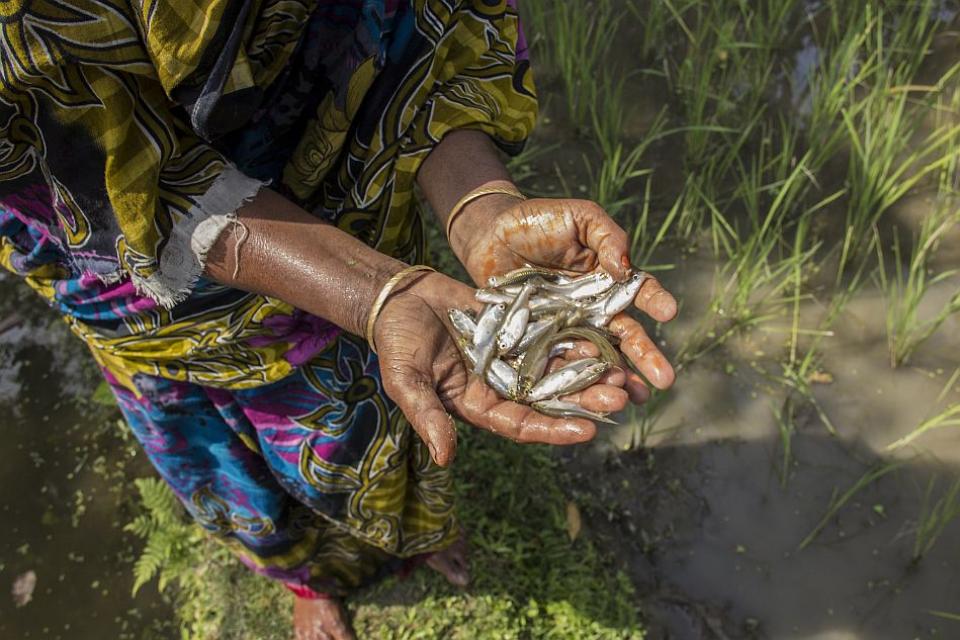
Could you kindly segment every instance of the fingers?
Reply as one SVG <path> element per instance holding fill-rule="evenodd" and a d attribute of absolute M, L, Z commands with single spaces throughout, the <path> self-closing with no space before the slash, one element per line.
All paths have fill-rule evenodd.
<path fill-rule="evenodd" d="M 622 367 L 615 367 L 603 375 L 598 382 L 624 388 L 631 403 L 641 405 L 650 399 L 650 391 L 643 378 L 633 371 Z M 552 360 L 548 365 L 548 370 L 552 371 L 566 363 L 584 358 L 599 356 L 599 351 L 596 346 L 587 341 L 582 341 L 575 344 L 574 348 L 566 351 L 561 355 L 562 360 Z"/>
<path fill-rule="evenodd" d="M 598 383 L 580 391 L 560 397 L 563 400 L 576 403 L 585 409 L 596 412 L 605 413 L 619 412 L 625 408 L 629 398 L 628 394 L 622 387 L 606 384 Z"/>
<path fill-rule="evenodd" d="M 594 358 L 599 357 L 600 353 L 599 348 L 590 341 L 575 341 L 573 348 L 567 350 L 562 353 L 562 357 L 566 360 L 571 361 L 587 358 Z"/>
<path fill-rule="evenodd" d="M 602 268 L 620 281 L 625 280 L 629 275 L 631 267 L 628 250 L 628 241 L 626 232 L 597 204 L 587 201 L 578 201 L 573 209 L 575 219 L 587 246 L 595 252 L 599 263 Z"/>
<path fill-rule="evenodd" d="M 398 406 L 411 425 L 428 447 L 433 461 L 440 466 L 448 466 L 455 457 L 457 440 L 455 425 L 452 418 L 446 411 L 436 393 L 434 386 L 428 378 L 414 369 L 389 372 L 384 372 L 383 379 L 385 391 Z"/>
<path fill-rule="evenodd" d="M 637 308 L 659 322 L 666 322 L 671 320 L 676 316 L 678 308 L 676 300 L 661 284 L 656 278 L 649 276 L 643 283 L 634 301 Z"/>
<path fill-rule="evenodd" d="M 576 418 L 553 418 L 539 413 L 527 406 L 501 399 L 477 377 L 472 377 L 462 396 L 458 400 L 458 410 L 464 419 L 474 425 L 515 441 L 525 443 L 538 443 L 558 445 L 568 445 L 589 441 L 595 436 L 596 426 L 588 420 Z"/>
<path fill-rule="evenodd" d="M 673 369 L 669 362 L 656 346 L 639 323 L 621 312 L 612 320 L 608 328 L 621 339 L 620 350 L 654 386 L 660 389 L 667 389 L 673 384 L 675 377 Z"/>
<path fill-rule="evenodd" d="M 650 397 L 650 391 L 646 384 L 641 377 L 633 371 L 629 370 L 625 372 L 625 381 L 623 386 L 629 397 L 631 402 L 638 405 L 642 404 L 648 401 Z"/>

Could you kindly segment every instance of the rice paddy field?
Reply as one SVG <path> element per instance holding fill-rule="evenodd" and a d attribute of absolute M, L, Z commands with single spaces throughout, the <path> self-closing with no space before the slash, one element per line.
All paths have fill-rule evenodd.
<path fill-rule="evenodd" d="M 520 2 L 541 101 L 540 123 L 525 151 L 510 164 L 520 187 L 532 195 L 596 199 L 628 229 L 635 263 L 657 274 L 681 302 L 680 317 L 666 326 L 647 325 L 678 368 L 677 385 L 627 413 L 589 445 L 561 450 L 513 445 L 464 428 L 456 469 L 461 517 L 471 537 L 475 585 L 458 593 L 424 571 L 385 583 L 350 603 L 361 638 L 740 638 L 869 640 L 960 637 L 960 39 L 960 3 L 950 0 L 588 0 Z M 0 638 L 288 638 L 289 599 L 278 587 L 253 577 L 187 523 L 127 436 L 81 347 L 19 282 L 0 279 L 0 430 L 8 450 L 0 474 L 0 584 Z M 450 271 L 457 269 L 435 231 L 432 261 Z"/>

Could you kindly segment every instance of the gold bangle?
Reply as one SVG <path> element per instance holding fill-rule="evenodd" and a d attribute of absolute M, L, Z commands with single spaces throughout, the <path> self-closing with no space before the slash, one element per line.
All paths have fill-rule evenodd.
<path fill-rule="evenodd" d="M 469 192 L 465 195 L 455 204 L 451 210 L 446 223 L 446 235 L 449 240 L 453 221 L 463 210 L 467 204 L 483 196 L 493 194 L 500 194 L 512 196 L 524 201 L 526 198 L 516 187 L 512 186 L 486 187 L 482 186 Z"/>
<path fill-rule="evenodd" d="M 414 265 L 405 268 L 393 275 L 383 286 L 372 305 L 367 319 L 366 328 L 366 339 L 372 351 L 376 354 L 377 352 L 374 341 L 374 337 L 373 333 L 376 320 L 390 292 L 407 276 L 415 272 L 426 271 L 434 272 L 436 270 L 426 265 Z"/>

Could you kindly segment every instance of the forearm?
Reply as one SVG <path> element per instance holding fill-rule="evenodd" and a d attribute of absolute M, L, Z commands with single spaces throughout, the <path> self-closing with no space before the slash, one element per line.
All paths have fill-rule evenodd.
<path fill-rule="evenodd" d="M 223 232 L 208 254 L 205 276 L 225 285 L 277 298 L 332 322 L 350 332 L 363 336 L 368 311 L 379 291 L 390 277 L 405 266 L 402 262 L 381 253 L 333 226 L 322 222 L 285 198 L 268 189 L 263 189 L 256 198 L 238 211 L 238 227 Z"/>
<path fill-rule="evenodd" d="M 466 194 L 480 186 L 495 182 L 512 183 L 510 175 L 500 158 L 495 146 L 488 136 L 482 132 L 471 130 L 458 130 L 450 133 L 433 149 L 421 166 L 417 177 L 418 183 L 430 205 L 442 228 L 446 229 L 447 218 L 453 206 Z M 491 194 L 473 201 L 465 207 L 454 223 L 448 243 L 461 261 L 465 259 L 464 252 L 470 238 L 501 210 L 516 203 L 516 198 L 501 194 Z"/>

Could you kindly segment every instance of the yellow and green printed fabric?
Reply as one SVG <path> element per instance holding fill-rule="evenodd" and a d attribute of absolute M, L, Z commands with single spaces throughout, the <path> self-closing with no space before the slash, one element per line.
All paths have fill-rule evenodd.
<path fill-rule="evenodd" d="M 521 146 L 536 120 L 536 97 L 516 12 L 510 2 L 487 0 L 224 0 L 155 2 L 110 0 L 0 0 L 0 262 L 48 299 L 106 367 L 130 388 L 137 373 L 223 388 L 248 388 L 279 380 L 330 344 L 338 330 L 275 299 L 223 287 L 202 277 L 204 255 L 221 231 L 230 227 L 237 209 L 266 183 L 326 221 L 399 258 L 415 262 L 422 251 L 423 235 L 414 200 L 414 179 L 419 164 L 447 131 L 465 127 L 486 131 L 508 152 Z"/>

